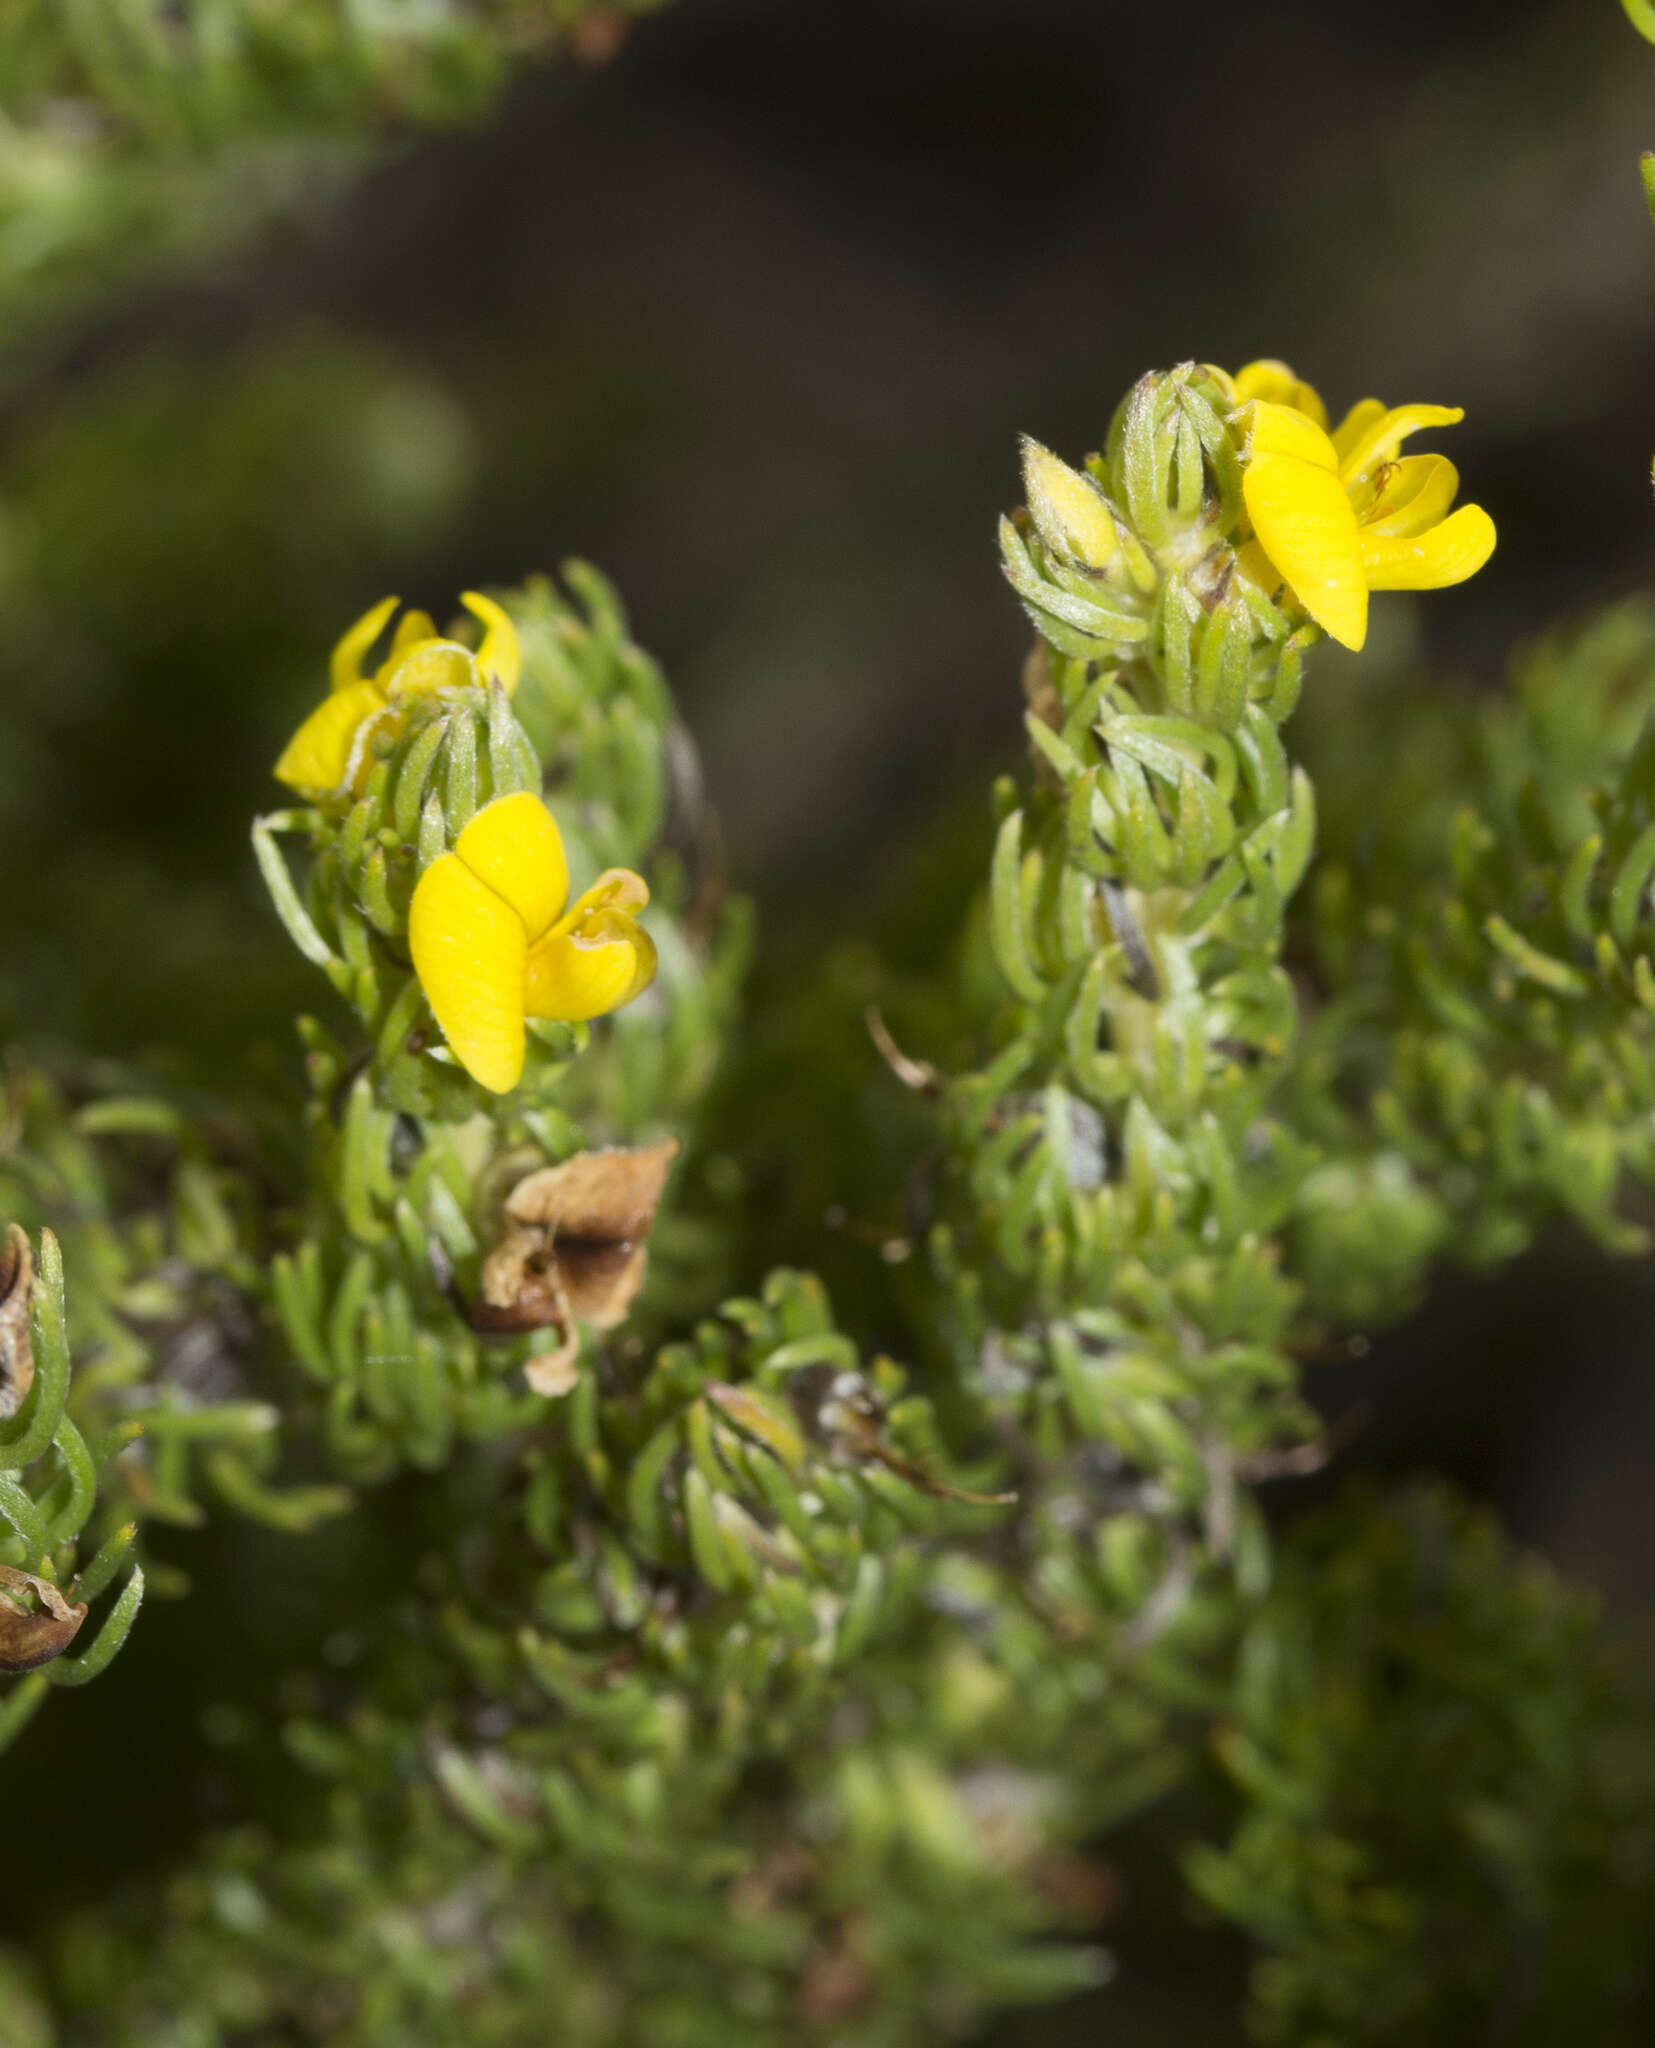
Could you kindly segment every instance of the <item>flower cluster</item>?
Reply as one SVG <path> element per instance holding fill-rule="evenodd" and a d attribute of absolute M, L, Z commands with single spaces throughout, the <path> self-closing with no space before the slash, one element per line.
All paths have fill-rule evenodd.
<path fill-rule="evenodd" d="M 1287 585 L 1300 608 L 1343 645 L 1359 650 L 1366 638 L 1369 591 L 1440 588 L 1465 581 L 1486 563 L 1496 542 L 1493 521 L 1479 505 L 1451 510 L 1460 479 L 1453 464 L 1438 454 L 1399 456 L 1401 442 L 1420 430 L 1459 423 L 1463 409 L 1423 403 L 1389 408 L 1377 399 L 1362 399 L 1330 432 L 1326 407 L 1316 390 L 1277 360 L 1260 360 L 1228 379 L 1244 436 L 1242 490 L 1253 538 L 1238 552 L 1241 570 L 1268 593 Z"/>
<path fill-rule="evenodd" d="M 497 681 L 509 697 L 518 685 L 522 657 L 515 629 L 503 608 L 483 595 L 467 591 L 460 600 L 484 626 L 484 639 L 476 651 L 438 633 L 428 613 L 410 609 L 398 624 L 389 653 L 370 678 L 363 673 L 362 662 L 395 611 L 399 598 L 387 597 L 358 619 L 339 640 L 330 657 L 331 693 L 294 734 L 273 769 L 277 778 L 313 801 L 360 796 L 372 762 L 374 740 L 394 737 L 412 700 Z"/>
<path fill-rule="evenodd" d="M 417 980 L 454 1058 L 484 1089 L 508 1094 L 522 1079 L 530 1020 L 582 1023 L 629 1003 L 655 976 L 656 949 L 635 915 L 650 899 L 646 882 L 629 868 L 610 868 L 569 906 L 569 869 L 561 832 L 538 792 L 509 788 L 477 807 L 474 788 L 455 814 L 435 809 L 435 844 L 426 837 L 425 810 L 417 804 L 408 819 L 420 818 L 417 846 L 387 823 L 378 834 L 398 859 L 419 869 L 406 910 L 406 939 Z M 469 718 L 469 704 L 497 723 L 511 723 L 504 701 L 517 689 L 523 663 L 518 634 L 507 611 L 490 599 L 470 591 L 461 600 L 485 628 L 477 651 L 439 634 L 423 611 L 405 613 L 383 662 L 368 676 L 362 664 L 399 602 L 389 597 L 365 613 L 342 637 L 331 656 L 331 693 L 291 739 L 273 772 L 320 807 L 310 815 L 321 832 L 364 841 L 385 810 L 373 800 L 431 718 Z M 402 919 L 386 895 L 379 933 L 401 935 Z M 429 767 L 429 753 L 416 780 L 415 799 Z"/>
<path fill-rule="evenodd" d="M 1197 720 L 1232 735 L 1256 703 L 1279 725 L 1299 699 L 1304 654 L 1324 632 L 1354 650 L 1364 644 L 1372 590 L 1435 588 L 1464 581 L 1486 562 L 1495 542 L 1493 523 L 1478 505 L 1453 508 L 1459 474 L 1442 455 L 1401 455 L 1408 436 L 1461 419 L 1457 408 L 1362 399 L 1332 430 L 1320 395 L 1280 361 L 1250 362 L 1237 373 L 1193 361 L 1139 378 L 1117 409 L 1104 447 L 1077 469 L 1031 438 L 1022 444 L 1026 507 L 1000 524 L 1003 569 L 1051 653 L 1130 676 L 1140 712 Z"/>

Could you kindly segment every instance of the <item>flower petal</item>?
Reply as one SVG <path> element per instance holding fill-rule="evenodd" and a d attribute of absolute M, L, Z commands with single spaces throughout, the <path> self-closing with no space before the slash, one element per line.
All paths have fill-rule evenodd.
<path fill-rule="evenodd" d="M 362 659 L 396 608 L 399 598 L 392 596 L 382 600 L 359 618 L 336 644 L 330 657 L 331 688 L 339 692 L 362 682 Z"/>
<path fill-rule="evenodd" d="M 1387 409 L 1382 401 L 1369 397 L 1354 404 L 1330 434 L 1340 462 L 1344 462 L 1350 451 L 1375 422 L 1385 416 Z"/>
<path fill-rule="evenodd" d="M 1339 466 L 1334 446 L 1322 428 L 1304 413 L 1292 407 L 1264 400 L 1252 401 L 1246 416 L 1248 458 L 1286 455 L 1333 473 Z"/>
<path fill-rule="evenodd" d="M 296 790 L 313 795 L 331 794 L 344 783 L 355 738 L 363 723 L 386 710 L 384 696 L 373 683 L 359 680 L 327 697 L 293 735 L 273 769 L 276 777 Z"/>
<path fill-rule="evenodd" d="M 603 872 L 571 907 L 567 921 L 571 923 L 587 912 L 598 909 L 620 909 L 633 910 L 646 906 L 651 899 L 648 884 L 641 875 L 629 869 L 613 868 Z"/>
<path fill-rule="evenodd" d="M 568 866 L 562 839 L 554 818 L 539 797 L 529 792 L 519 792 L 492 800 L 476 813 L 460 834 L 454 850 L 470 871 L 514 909 L 524 926 L 528 943 L 538 939 L 562 913 L 568 894 Z"/>
<path fill-rule="evenodd" d="M 1285 580 L 1256 537 L 1234 550 L 1236 570 L 1267 596 L 1273 596 L 1285 584 Z"/>
<path fill-rule="evenodd" d="M 524 996 L 528 945 L 523 923 L 516 911 L 454 854 L 441 854 L 420 877 L 410 906 L 409 941 L 415 969 L 437 1021 L 457 1060 L 481 1085 L 495 1093 L 508 1093 L 522 1077 L 526 1043 Z"/>
<path fill-rule="evenodd" d="M 1260 359 L 1249 363 L 1236 373 L 1233 384 L 1238 404 L 1257 399 L 1294 409 L 1308 416 L 1318 427 L 1326 429 L 1328 416 L 1324 402 L 1313 386 L 1298 377 L 1286 363 L 1278 359 Z"/>
<path fill-rule="evenodd" d="M 394 656 L 379 673 L 380 686 L 391 696 L 431 695 L 443 690 L 455 690 L 474 686 L 477 678 L 470 651 L 458 643 L 441 639 L 424 639 L 412 645 L 400 658 Z"/>
<path fill-rule="evenodd" d="M 635 958 L 632 982 L 615 1007 L 622 1007 L 639 995 L 654 981 L 658 968 L 658 954 L 654 940 L 646 929 L 634 920 L 629 919 L 632 929 L 632 940 Z"/>
<path fill-rule="evenodd" d="M 605 1014 L 633 999 L 654 977 L 657 963 L 655 947 L 645 930 L 624 910 L 597 910 L 576 920 L 565 919 L 531 950 L 528 961 L 526 1006 L 531 1016 L 577 1022 Z"/>
<path fill-rule="evenodd" d="M 476 665 L 485 678 L 492 675 L 497 678 L 508 696 L 515 691 L 521 674 L 521 647 L 515 627 L 508 613 L 496 602 L 476 592 L 464 592 L 460 601 L 484 626 L 484 636 L 475 656 Z"/>
<path fill-rule="evenodd" d="M 1304 610 L 1342 645 L 1360 649 L 1366 634 L 1367 596 L 1355 513 L 1338 477 L 1327 468 L 1286 455 L 1263 455 L 1249 462 L 1243 473 L 1244 499 L 1258 539 L 1272 563 L 1291 586 Z"/>
<path fill-rule="evenodd" d="M 1380 471 L 1381 487 L 1366 510 L 1358 514 L 1364 536 L 1405 537 L 1424 533 L 1448 515 L 1460 482 L 1456 467 L 1445 457 L 1434 454 L 1402 458 Z"/>
<path fill-rule="evenodd" d="M 1387 410 L 1369 418 L 1368 423 L 1352 436 L 1339 458 L 1340 475 L 1349 483 L 1370 472 L 1381 462 L 1393 456 L 1404 438 L 1425 428 L 1458 424 L 1464 417 L 1463 408 L 1424 404 L 1412 404 Z"/>
<path fill-rule="evenodd" d="M 1483 566 L 1495 547 L 1496 535 L 1491 517 L 1476 504 L 1464 506 L 1425 533 L 1407 537 L 1372 536 L 1365 530 L 1360 537 L 1364 570 L 1370 588 L 1379 590 L 1443 588 L 1466 580 Z"/>
<path fill-rule="evenodd" d="M 393 637 L 389 656 L 384 667 L 393 666 L 398 658 L 411 647 L 423 641 L 439 637 L 430 614 L 416 607 L 406 612 L 399 621 Z"/>

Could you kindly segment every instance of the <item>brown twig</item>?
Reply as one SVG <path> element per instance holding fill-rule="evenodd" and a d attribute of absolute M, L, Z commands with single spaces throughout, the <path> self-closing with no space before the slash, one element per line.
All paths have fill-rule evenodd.
<path fill-rule="evenodd" d="M 910 1089 L 932 1095 L 940 1093 L 944 1085 L 944 1078 L 939 1070 L 929 1062 L 914 1059 L 902 1052 L 892 1036 L 877 1006 L 869 1005 L 864 1013 L 866 1027 L 877 1049 L 897 1078 Z"/>
<path fill-rule="evenodd" d="M 1251 1484 L 1283 1478 L 1309 1476 L 1323 1469 L 1366 1428 L 1373 1418 L 1371 1404 L 1361 1403 L 1346 1413 L 1320 1437 L 1307 1443 L 1256 1452 L 1236 1459 L 1232 1468 L 1236 1477 Z"/>

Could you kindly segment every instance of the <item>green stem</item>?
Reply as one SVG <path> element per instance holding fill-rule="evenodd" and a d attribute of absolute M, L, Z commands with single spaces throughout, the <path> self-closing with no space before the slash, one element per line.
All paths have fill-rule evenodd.
<path fill-rule="evenodd" d="M 78 1686 L 89 1682 L 104 1671 L 124 1644 L 144 1596 L 145 1580 L 142 1568 L 135 1565 L 130 1578 L 90 1647 L 78 1658 L 60 1658 L 44 1669 L 49 1682 L 53 1686 Z"/>

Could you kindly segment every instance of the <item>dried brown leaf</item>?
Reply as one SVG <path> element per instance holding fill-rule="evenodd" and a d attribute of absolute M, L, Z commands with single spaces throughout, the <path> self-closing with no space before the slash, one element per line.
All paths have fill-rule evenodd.
<path fill-rule="evenodd" d="M 561 1271 L 570 1308 L 575 1316 L 599 1329 L 611 1329 L 622 1323 L 643 1283 L 647 1266 L 647 1247 L 644 1243 L 615 1245 L 566 1240 L 558 1242 L 554 1255 Z"/>
<path fill-rule="evenodd" d="M 52 1582 L 14 1567 L 0 1565 L 0 1671 L 17 1673 L 31 1670 L 56 1658 L 73 1640 L 88 1612 L 85 1603 L 71 1603 Z"/>
<path fill-rule="evenodd" d="M 1016 1504 L 1020 1496 L 1014 1491 L 985 1493 L 968 1490 L 938 1478 L 885 1443 L 885 1408 L 870 1382 L 860 1372 L 842 1372 L 826 1367 L 805 1367 L 789 1377 L 795 1412 L 813 1437 L 827 1444 L 837 1458 L 877 1462 L 922 1493 L 932 1497 L 977 1506 Z"/>
<path fill-rule="evenodd" d="M 671 1138 L 653 1146 L 592 1151 L 530 1174 L 513 1188 L 504 1205 L 508 1228 L 485 1262 L 477 1319 L 490 1328 L 515 1331 L 555 1326 L 569 1332 L 577 1320 L 605 1330 L 623 1322 L 642 1284 L 647 1265 L 647 1241 L 678 1144 Z"/>
<path fill-rule="evenodd" d="M 15 1414 L 27 1395 L 34 1377 L 30 1312 L 34 1272 L 32 1249 L 28 1237 L 16 1223 L 9 1224 L 0 1240 L 0 1420 Z"/>
<path fill-rule="evenodd" d="M 578 1333 L 572 1331 L 553 1351 L 532 1356 L 524 1364 L 524 1378 L 532 1390 L 549 1399 L 563 1398 L 573 1391 L 578 1379 L 577 1361 L 580 1345 Z"/>
<path fill-rule="evenodd" d="M 536 1171 L 517 1183 L 504 1205 L 513 1222 L 545 1225 L 559 1236 L 613 1242 L 634 1240 L 647 1235 L 659 1205 L 670 1166 L 679 1149 L 676 1138 L 650 1146 L 585 1151 L 557 1165 Z"/>

